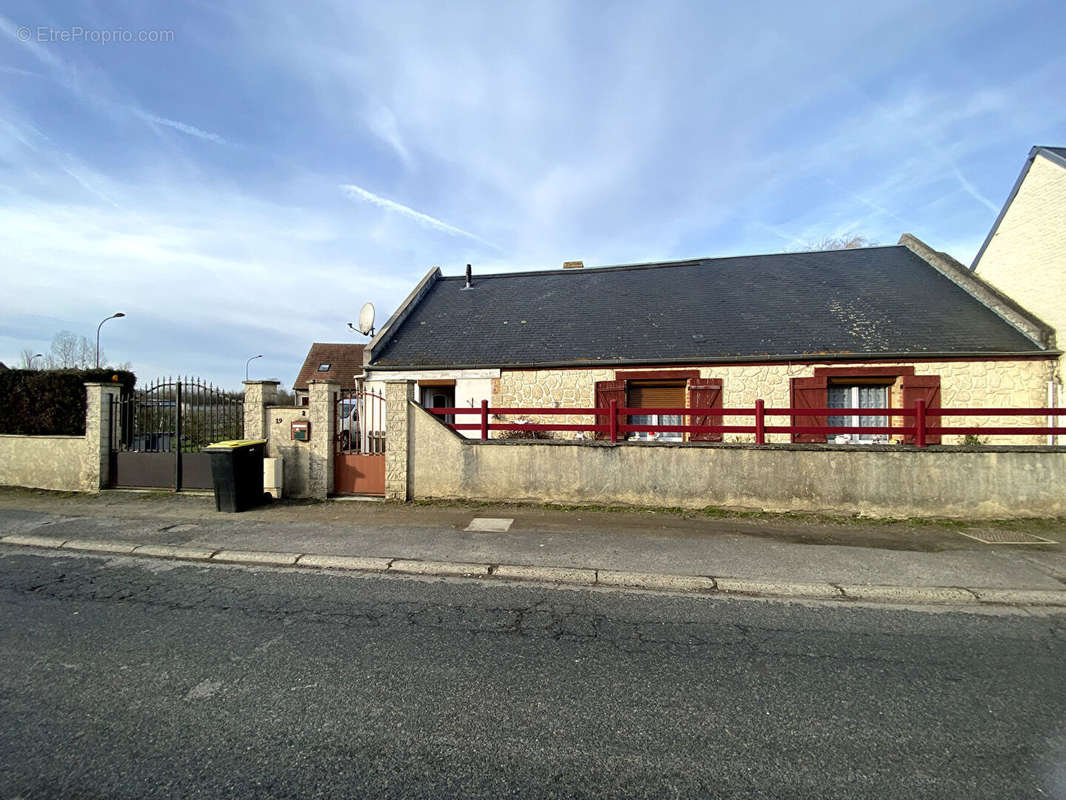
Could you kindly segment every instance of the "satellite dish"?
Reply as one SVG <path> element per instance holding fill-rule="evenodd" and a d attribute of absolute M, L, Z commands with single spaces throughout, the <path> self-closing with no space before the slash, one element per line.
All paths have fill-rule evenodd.
<path fill-rule="evenodd" d="M 368 302 L 361 307 L 358 319 L 358 328 L 359 332 L 365 335 L 373 335 L 375 316 L 375 309 L 372 303 Z"/>

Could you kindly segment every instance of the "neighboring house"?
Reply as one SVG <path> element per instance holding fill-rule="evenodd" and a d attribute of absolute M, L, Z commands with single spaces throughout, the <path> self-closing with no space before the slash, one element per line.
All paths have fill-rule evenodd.
<path fill-rule="evenodd" d="M 367 346 L 365 383 L 379 390 L 389 378 L 417 381 L 416 398 L 427 407 L 476 407 L 486 398 L 492 407 L 606 407 L 613 398 L 620 406 L 707 408 L 695 424 L 720 424 L 716 408 L 752 408 L 758 397 L 770 408 L 912 407 L 918 398 L 931 407 L 1045 407 L 1047 385 L 1058 357 L 1052 328 L 948 257 L 905 233 L 899 245 L 845 250 L 704 259 L 590 269 L 578 268 L 449 278 L 432 269 Z M 884 419 L 800 415 L 794 418 L 799 425 L 886 425 Z M 1043 425 L 1041 418 L 998 420 L 1001 425 Z M 589 415 L 574 415 L 554 422 L 588 423 Z M 801 434 L 794 441 L 826 441 L 826 436 Z M 691 439 L 722 440 L 719 434 L 695 434 Z M 882 439 L 872 435 L 850 438 L 870 443 Z M 496 415 L 514 422 L 531 415 Z M 724 423 L 751 424 L 731 417 Z"/>
<path fill-rule="evenodd" d="M 1031 149 L 1025 164 L 993 226 L 972 264 L 975 273 L 1016 300 L 1060 332 L 1066 331 L 1066 148 L 1038 147 Z M 1060 360 L 1059 383 L 1062 374 Z M 1056 405 L 1063 405 L 1059 397 Z"/>
<path fill-rule="evenodd" d="M 363 373 L 363 357 L 364 345 L 349 343 L 313 343 L 302 367 L 293 385 L 296 405 L 307 405 L 309 401 L 309 381 L 314 380 L 332 380 L 340 384 L 342 388 L 353 389 L 357 387 L 357 382 Z"/>

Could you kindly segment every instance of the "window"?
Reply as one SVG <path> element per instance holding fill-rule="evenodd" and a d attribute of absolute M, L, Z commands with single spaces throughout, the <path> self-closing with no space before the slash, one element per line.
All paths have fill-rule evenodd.
<path fill-rule="evenodd" d="M 422 406 L 428 408 L 455 408 L 455 385 L 428 385 L 420 388 L 422 396 Z M 456 416 L 449 414 L 437 417 L 446 424 L 454 424 Z M 464 418 L 463 422 L 470 421 Z"/>
<path fill-rule="evenodd" d="M 828 409 L 871 409 L 888 407 L 889 385 L 832 383 L 828 387 Z M 830 415 L 827 420 L 827 427 L 888 427 L 888 416 Z M 888 442 L 889 436 L 882 434 L 866 434 L 846 433 L 835 436 L 831 433 L 827 440 L 832 443 L 865 443 Z"/>
<path fill-rule="evenodd" d="M 318 372 L 327 372 L 331 369 L 331 365 L 330 361 L 325 363 L 320 363 L 318 367 Z"/>
<path fill-rule="evenodd" d="M 627 388 L 627 405 L 631 408 L 685 408 L 685 380 L 679 381 L 629 381 Z M 684 415 L 639 414 L 629 416 L 629 425 L 684 425 Z M 656 433 L 643 431 L 630 433 L 628 438 L 632 440 L 647 441 L 682 441 L 685 434 L 678 432 L 662 432 Z"/>

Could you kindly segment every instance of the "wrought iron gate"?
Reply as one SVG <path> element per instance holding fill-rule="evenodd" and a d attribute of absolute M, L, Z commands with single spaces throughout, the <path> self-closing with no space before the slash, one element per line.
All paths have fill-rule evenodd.
<path fill-rule="evenodd" d="M 344 390 L 337 394 L 335 417 L 336 421 L 336 440 L 334 464 L 334 494 L 385 495 L 385 400 L 380 394 L 354 390 Z"/>
<path fill-rule="evenodd" d="M 133 488 L 212 489 L 210 456 L 199 451 L 213 442 L 242 438 L 244 426 L 243 393 L 226 391 L 197 378 L 179 377 L 161 379 L 116 401 L 112 398 L 110 413 L 111 424 L 110 481 L 111 488 L 124 487 Z"/>

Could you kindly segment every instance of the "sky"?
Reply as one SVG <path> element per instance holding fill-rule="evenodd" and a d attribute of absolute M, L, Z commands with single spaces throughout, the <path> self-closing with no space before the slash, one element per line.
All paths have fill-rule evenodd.
<path fill-rule="evenodd" d="M 101 345 L 113 362 L 130 362 L 141 384 L 161 375 L 189 374 L 237 388 L 252 354 L 251 377 L 293 381 L 312 341 L 368 341 L 345 326 L 371 301 L 380 325 L 433 265 L 450 274 L 561 267 L 563 260 L 583 260 L 587 266 L 797 250 L 830 236 L 852 233 L 889 245 L 906 231 L 969 264 L 987 233 L 1034 144 L 1066 146 L 1066 3 L 1042 2 L 725 3 L 721 2 L 425 3 L 391 2 L 34 2 L 5 2 L 0 19 L 0 360 L 12 366 L 25 347 L 46 353 L 54 333 L 65 329 L 93 340 L 98 322 L 118 310 L 127 315 L 104 326 Z"/>

